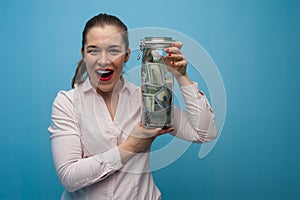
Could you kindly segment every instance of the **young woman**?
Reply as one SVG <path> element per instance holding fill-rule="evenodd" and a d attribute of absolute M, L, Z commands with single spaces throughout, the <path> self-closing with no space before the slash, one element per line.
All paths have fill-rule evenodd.
<path fill-rule="evenodd" d="M 169 133 L 186 140 L 194 142 L 207 142 L 215 138 L 217 134 L 213 112 L 204 94 L 198 90 L 197 83 L 191 82 L 186 73 L 187 62 L 180 50 L 182 43 L 174 42 L 171 47 L 164 49 L 168 54 L 165 59 L 168 65 L 173 68 L 173 73 L 181 89 L 186 105 L 187 111 L 183 112 L 178 108 L 174 107 L 174 127 L 164 130 L 160 128 L 154 129 L 146 129 L 141 126 L 141 93 L 140 88 L 126 81 L 122 76 L 123 65 L 129 60 L 130 56 L 127 28 L 121 20 L 114 16 L 104 14 L 100 14 L 88 20 L 82 34 L 82 46 L 81 50 L 82 58 L 78 65 L 72 84 L 73 89 L 66 91 L 60 91 L 54 101 L 52 109 L 52 122 L 49 128 L 53 158 L 57 174 L 66 191 L 62 194 L 62 199 L 113 199 L 136 200 L 161 199 L 161 194 L 154 182 L 149 167 L 149 150 L 154 139 L 162 134 Z"/>

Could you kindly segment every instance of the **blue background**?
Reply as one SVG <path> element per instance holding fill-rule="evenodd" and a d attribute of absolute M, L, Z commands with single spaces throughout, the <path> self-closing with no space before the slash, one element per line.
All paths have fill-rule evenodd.
<path fill-rule="evenodd" d="M 23 1 L 11 0 L 1 2 L 0 22 L 1 26 L 0 37 L 1 95 L 0 106 L 1 134 L 0 199 L 59 199 L 63 189 L 56 176 L 52 162 L 47 129 L 50 122 L 51 103 L 59 89 L 70 89 L 70 82 L 80 55 L 81 32 L 87 19 L 102 11 L 117 15 L 128 25 L 129 29 L 153 26 L 169 28 L 184 33 L 201 44 L 211 56 L 219 68 L 225 85 L 227 98 L 227 113 L 225 125 L 221 136 L 212 152 L 202 160 L 198 158 L 199 145 L 193 144 L 178 161 L 167 167 L 152 174 L 165 199 L 300 199 L 300 167 L 299 142 L 300 138 L 299 125 L 299 108 L 300 30 L 300 1 L 286 0 L 233 0 L 163 1 L 159 0 L 145 1 L 136 0 L 128 1 L 98 0 L 55 0 L 49 1 L 31 0 Z"/>

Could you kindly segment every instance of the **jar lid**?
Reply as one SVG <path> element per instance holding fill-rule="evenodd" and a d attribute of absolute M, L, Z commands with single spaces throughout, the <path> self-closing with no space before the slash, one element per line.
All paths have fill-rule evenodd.
<path fill-rule="evenodd" d="M 163 48 L 170 47 L 172 43 L 174 40 L 170 37 L 145 37 L 145 38 L 140 40 L 140 49 L 142 50 L 146 48 Z"/>

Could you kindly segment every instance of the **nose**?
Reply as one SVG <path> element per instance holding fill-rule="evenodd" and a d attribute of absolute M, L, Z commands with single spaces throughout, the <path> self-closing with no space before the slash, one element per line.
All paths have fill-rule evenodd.
<path fill-rule="evenodd" d="M 104 68 L 110 64 L 110 60 L 108 54 L 104 51 L 102 51 L 99 55 L 98 60 L 97 58 L 97 63 L 99 66 Z"/>

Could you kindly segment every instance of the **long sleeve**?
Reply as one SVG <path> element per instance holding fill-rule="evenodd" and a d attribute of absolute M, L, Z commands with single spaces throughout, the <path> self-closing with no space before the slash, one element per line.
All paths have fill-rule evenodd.
<path fill-rule="evenodd" d="M 50 138 L 51 140 L 52 154 L 56 171 L 61 182 L 67 191 L 72 192 L 89 185 L 102 180 L 118 170 L 123 166 L 121 162 L 120 155 L 117 147 L 112 148 L 102 153 L 85 158 L 83 158 L 83 152 L 79 127 L 74 116 L 74 112 L 71 91 L 67 92 L 60 92 L 54 101 L 52 109 L 52 120 L 51 125 L 48 130 L 51 134 Z"/>
<path fill-rule="evenodd" d="M 214 139 L 217 135 L 217 131 L 215 121 L 215 116 L 213 111 L 206 97 L 198 88 L 198 84 L 194 83 L 193 85 L 187 86 L 183 86 L 180 88 L 185 102 L 186 111 L 182 111 L 176 107 L 174 109 L 174 125 L 175 131 L 171 134 L 173 134 L 177 137 L 190 141 L 202 143 L 204 142 L 208 142 Z"/>

